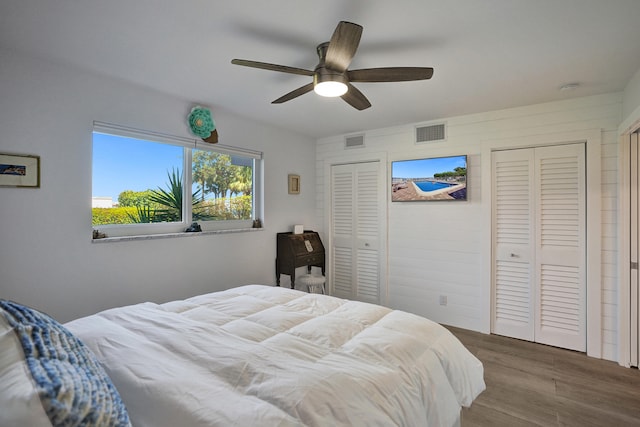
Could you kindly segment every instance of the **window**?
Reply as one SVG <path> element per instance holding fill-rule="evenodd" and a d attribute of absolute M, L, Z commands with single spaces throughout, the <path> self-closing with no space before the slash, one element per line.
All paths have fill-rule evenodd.
<path fill-rule="evenodd" d="M 250 228 L 254 220 L 262 217 L 261 179 L 262 153 L 216 144 L 199 143 L 195 140 L 136 130 L 107 124 L 95 123 L 93 136 L 92 227 L 111 237 L 182 232 L 193 222 L 198 222 L 203 231 Z"/>

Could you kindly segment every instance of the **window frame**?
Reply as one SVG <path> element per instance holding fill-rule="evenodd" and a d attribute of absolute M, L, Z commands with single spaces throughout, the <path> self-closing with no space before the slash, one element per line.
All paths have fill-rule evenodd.
<path fill-rule="evenodd" d="M 110 237 L 128 237 L 161 235 L 183 233 L 192 223 L 192 167 L 193 150 L 204 150 L 224 154 L 241 156 L 253 159 L 252 194 L 253 198 L 251 219 L 245 220 L 227 220 L 197 221 L 203 232 L 228 231 L 239 231 L 252 229 L 254 220 L 259 219 L 264 223 L 264 196 L 263 183 L 264 173 L 263 169 L 264 165 L 263 153 L 259 151 L 235 147 L 222 144 L 210 144 L 194 138 L 188 138 L 138 129 L 102 122 L 94 121 L 92 133 L 92 151 L 93 149 L 93 135 L 97 133 L 135 139 L 181 147 L 183 151 L 182 168 L 183 192 L 182 221 L 176 222 L 129 224 L 116 224 L 92 225 L 92 230 L 98 230 Z M 92 181 L 93 179 L 93 155 L 92 157 Z"/>

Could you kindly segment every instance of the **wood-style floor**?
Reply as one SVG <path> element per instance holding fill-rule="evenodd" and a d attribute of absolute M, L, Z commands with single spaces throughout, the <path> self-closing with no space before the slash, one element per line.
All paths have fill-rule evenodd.
<path fill-rule="evenodd" d="M 494 427 L 545 426 L 612 426 L 640 426 L 640 370 L 621 367 L 616 363 L 588 357 L 585 354 L 499 336 L 483 334 L 447 326 L 484 365 L 486 389 L 474 402 L 472 406 L 462 411 L 462 427 L 489 426 Z"/>

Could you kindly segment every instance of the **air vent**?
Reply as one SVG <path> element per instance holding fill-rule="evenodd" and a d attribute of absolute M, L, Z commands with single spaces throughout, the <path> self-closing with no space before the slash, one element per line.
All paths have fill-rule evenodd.
<path fill-rule="evenodd" d="M 416 127 L 416 143 L 432 142 L 437 141 L 442 141 L 446 139 L 445 132 L 445 124 L 443 123 L 431 125 Z"/>
<path fill-rule="evenodd" d="M 353 136 L 349 136 L 345 137 L 345 148 L 355 148 L 364 147 L 364 135 L 351 135 Z"/>

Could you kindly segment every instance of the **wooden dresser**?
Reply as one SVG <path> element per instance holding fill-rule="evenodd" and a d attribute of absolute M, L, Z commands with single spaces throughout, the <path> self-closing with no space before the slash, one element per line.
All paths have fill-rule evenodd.
<path fill-rule="evenodd" d="M 312 266 L 321 267 L 323 276 L 325 273 L 325 251 L 321 240 L 317 232 L 306 230 L 300 234 L 294 234 L 290 232 L 277 233 L 276 281 L 278 286 L 280 285 L 280 275 L 285 274 L 290 275 L 291 281 L 291 288 L 295 288 L 295 269 L 306 265 L 310 273 Z"/>

